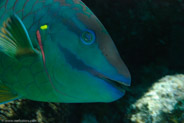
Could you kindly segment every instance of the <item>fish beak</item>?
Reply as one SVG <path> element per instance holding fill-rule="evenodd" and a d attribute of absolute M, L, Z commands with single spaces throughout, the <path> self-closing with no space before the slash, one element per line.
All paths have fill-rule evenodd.
<path fill-rule="evenodd" d="M 122 60 L 118 52 L 116 47 L 113 42 L 110 36 L 106 36 L 105 35 L 106 39 L 107 40 L 99 42 L 99 45 L 101 50 L 103 54 L 106 58 L 108 62 L 110 65 L 111 67 L 112 65 L 112 71 L 114 72 L 109 71 L 101 72 L 99 73 L 102 73 L 100 77 L 108 80 L 113 81 L 126 86 L 130 86 L 131 84 L 131 76 L 129 71 L 125 64 Z M 108 67 L 107 65 L 106 67 Z"/>

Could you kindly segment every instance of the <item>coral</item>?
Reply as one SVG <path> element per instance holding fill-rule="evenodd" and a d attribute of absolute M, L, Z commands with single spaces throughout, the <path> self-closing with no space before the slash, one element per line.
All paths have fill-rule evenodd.
<path fill-rule="evenodd" d="M 171 120 L 178 122 L 180 121 L 175 117 L 173 117 L 178 115 L 176 114 L 181 114 L 182 117 L 184 114 L 183 106 L 184 96 L 184 75 L 180 74 L 179 75 L 167 76 L 164 77 L 154 84 L 153 85 L 149 90 L 148 92 L 143 95 L 140 99 L 135 102 L 137 103 L 132 104 L 131 107 L 131 113 L 132 111 L 131 120 L 132 122 L 141 123 L 146 123 L 144 122 L 151 123 L 158 123 Z M 170 118 L 167 117 L 170 115 Z"/>
<path fill-rule="evenodd" d="M 71 112 L 69 111 L 72 111 L 71 107 L 69 107 L 69 104 L 50 103 L 37 102 L 26 100 L 17 100 L 6 104 L 0 105 L 0 122 L 4 122 L 3 121 L 7 122 L 11 120 L 15 122 L 19 121 L 17 120 L 21 120 L 20 122 L 24 120 L 25 120 L 26 123 L 26 120 L 34 122 L 45 123 L 51 123 L 55 122 L 60 123 L 62 122 L 67 123 L 69 122 L 69 115 L 71 115 Z"/>

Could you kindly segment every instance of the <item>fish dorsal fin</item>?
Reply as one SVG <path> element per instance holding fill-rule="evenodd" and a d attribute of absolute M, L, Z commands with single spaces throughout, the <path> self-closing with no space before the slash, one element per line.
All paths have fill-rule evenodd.
<path fill-rule="evenodd" d="M 4 22 L 2 27 L 0 31 L 0 51 L 4 52 L 6 54 L 11 57 L 16 58 L 25 55 L 33 55 L 37 54 L 33 47 L 31 40 L 27 31 L 23 23 L 20 18 L 16 15 L 15 14 L 11 16 L 7 19 L 8 20 Z"/>
<path fill-rule="evenodd" d="M 19 96 L 15 93 L 13 93 L 13 91 L 5 85 L 4 84 L 0 82 L 0 104 L 3 104 L 8 102 L 11 101 L 18 99 L 19 99 Z"/>

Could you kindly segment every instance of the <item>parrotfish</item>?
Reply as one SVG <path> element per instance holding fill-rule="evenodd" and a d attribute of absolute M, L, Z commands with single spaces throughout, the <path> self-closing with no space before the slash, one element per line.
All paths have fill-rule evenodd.
<path fill-rule="evenodd" d="M 28 99 L 36 101 L 50 102 L 73 103 L 98 102 L 111 102 L 120 98 L 125 94 L 125 90 L 120 86 L 130 86 L 131 80 L 130 73 L 121 58 L 116 47 L 107 31 L 101 23 L 88 7 L 81 0 L 0 0 L 0 103 L 3 104 L 16 99 Z"/>

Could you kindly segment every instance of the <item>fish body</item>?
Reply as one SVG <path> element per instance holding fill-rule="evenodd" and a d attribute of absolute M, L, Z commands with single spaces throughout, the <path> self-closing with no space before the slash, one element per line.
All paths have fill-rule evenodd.
<path fill-rule="evenodd" d="M 39 101 L 50 102 L 63 102 L 67 103 L 82 102 L 111 102 L 118 99 L 124 95 L 125 91 L 118 88 L 119 84 L 129 86 L 131 81 L 129 71 L 121 59 L 115 46 L 110 36 L 104 27 L 96 17 L 82 1 L 78 0 L 1 0 L 0 5 L 0 83 L 0 103 L 4 103 L 15 99 L 22 98 Z"/>

